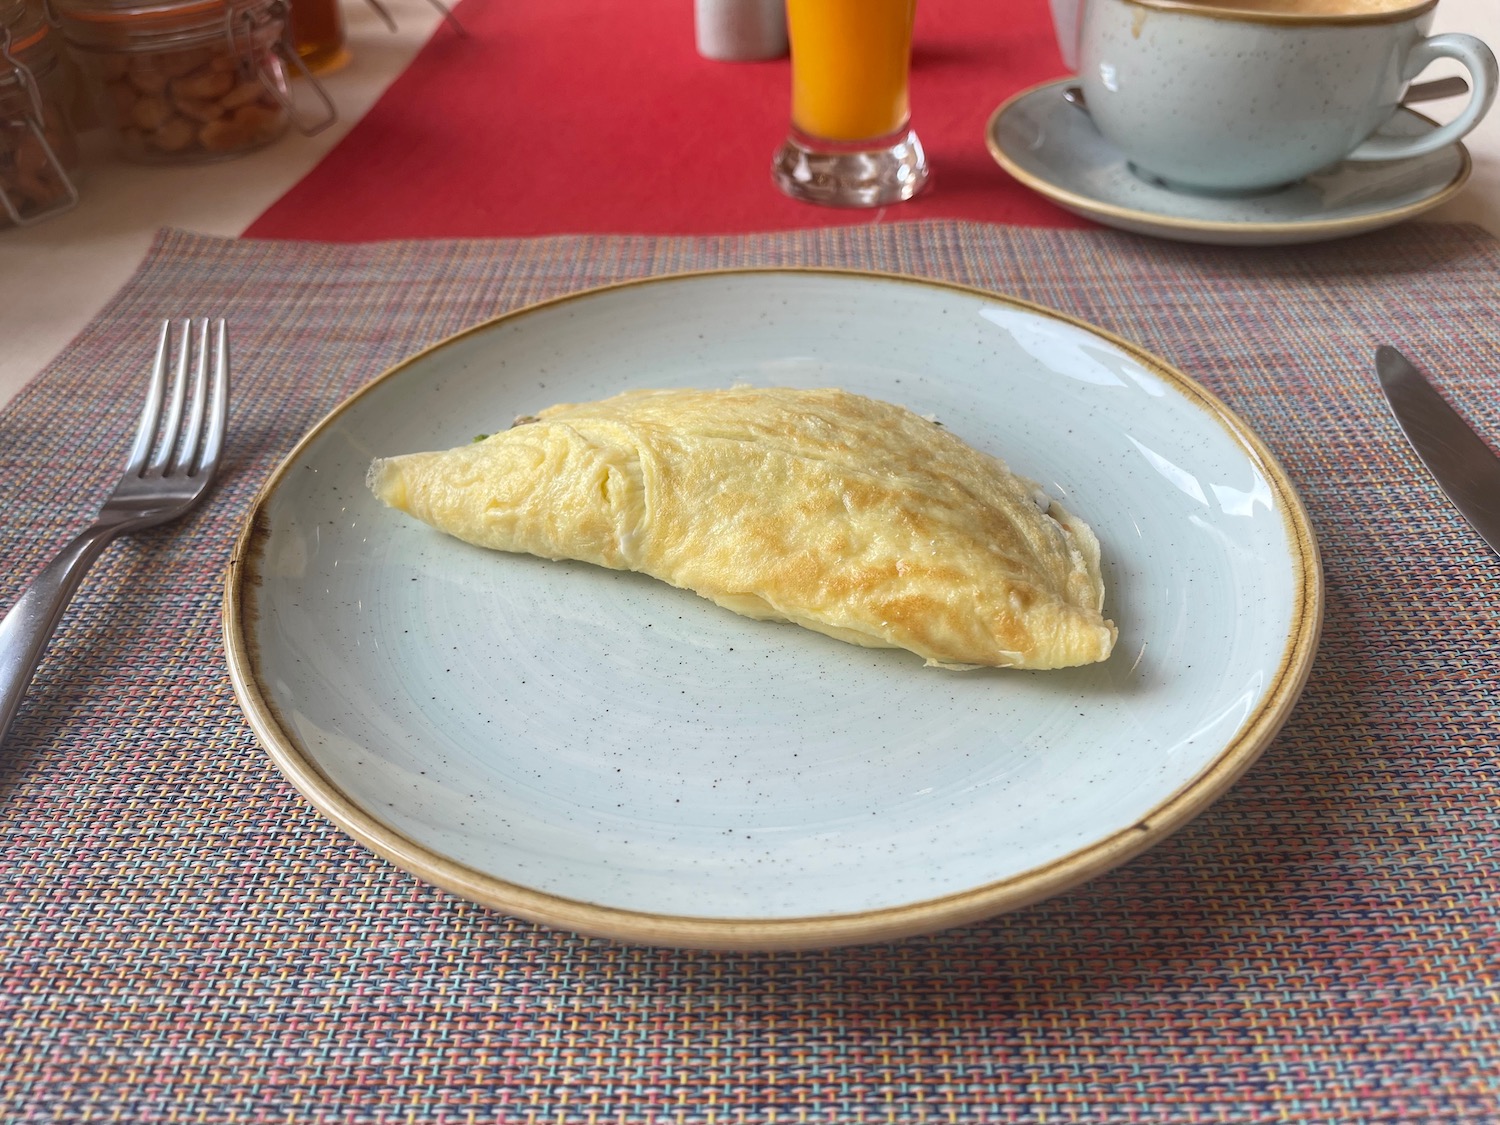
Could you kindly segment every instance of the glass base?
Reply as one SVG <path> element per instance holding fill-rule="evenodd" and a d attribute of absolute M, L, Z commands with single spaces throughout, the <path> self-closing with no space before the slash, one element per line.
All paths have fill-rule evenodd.
<path fill-rule="evenodd" d="M 928 181 L 928 167 L 921 143 L 913 130 L 903 129 L 884 137 L 851 143 L 834 142 L 810 137 L 793 128 L 773 159 L 771 176 L 781 191 L 792 198 L 821 205 L 851 207 L 876 207 L 907 200 L 917 194 Z"/>

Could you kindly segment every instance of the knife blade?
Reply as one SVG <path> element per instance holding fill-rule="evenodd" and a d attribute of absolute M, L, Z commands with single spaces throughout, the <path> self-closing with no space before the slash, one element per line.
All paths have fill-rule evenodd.
<path fill-rule="evenodd" d="M 1422 373 L 1395 347 L 1381 346 L 1376 351 L 1376 368 L 1384 394 L 1396 420 L 1411 445 L 1449 499 L 1495 553 L 1500 556 L 1500 458 L 1431 385 Z"/>

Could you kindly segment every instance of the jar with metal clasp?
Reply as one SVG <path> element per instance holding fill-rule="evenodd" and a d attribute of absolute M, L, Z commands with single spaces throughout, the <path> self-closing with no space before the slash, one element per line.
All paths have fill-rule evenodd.
<path fill-rule="evenodd" d="M 122 0 L 55 0 L 58 22 L 89 87 L 104 125 L 113 132 L 122 156 L 143 163 L 205 162 L 240 155 L 276 141 L 292 126 L 311 136 L 336 120 L 334 104 L 289 43 L 286 0 Z M 288 67 L 307 78 L 307 88 L 322 106 L 311 118 L 297 107 L 288 88 Z"/>
<path fill-rule="evenodd" d="M 79 165 L 79 152 L 67 110 L 70 94 L 49 27 L 38 11 L 27 7 L 23 0 L 0 0 L 0 226 L 28 224 L 72 208 L 79 201 L 75 181 Z"/>

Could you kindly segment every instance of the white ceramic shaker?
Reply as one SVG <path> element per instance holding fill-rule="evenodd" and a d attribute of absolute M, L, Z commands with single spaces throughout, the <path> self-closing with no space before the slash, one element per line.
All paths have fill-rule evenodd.
<path fill-rule="evenodd" d="M 788 42 L 784 0 L 695 0 L 695 30 L 697 50 L 705 58 L 721 61 L 745 61 L 778 58 L 788 53 Z"/>

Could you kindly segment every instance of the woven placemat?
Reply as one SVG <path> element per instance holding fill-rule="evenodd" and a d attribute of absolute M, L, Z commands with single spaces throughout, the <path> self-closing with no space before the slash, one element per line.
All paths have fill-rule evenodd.
<path fill-rule="evenodd" d="M 114 546 L 80 592 L 0 757 L 0 1120 L 162 1122 L 1500 1122 L 1500 690 L 1500 565 L 1442 500 L 1389 421 L 1371 370 L 1374 346 L 1393 342 L 1435 374 L 1451 400 L 1485 431 L 1500 437 L 1500 244 L 1473 226 L 1416 225 L 1313 248 L 1225 250 L 1159 243 L 1124 235 L 933 223 L 715 239 L 594 237 L 337 246 L 161 235 L 141 270 L 79 338 L 0 414 L 0 605 L 6 606 L 112 485 L 138 403 L 154 317 L 219 312 L 232 318 L 237 395 L 229 463 L 215 496 L 189 519 Z M 1292 720 L 1243 782 L 1176 836 L 1122 868 L 1058 898 L 989 922 L 901 944 L 795 955 L 730 955 L 633 948 L 536 928 L 439 892 L 366 852 L 302 801 L 257 746 L 233 699 L 219 642 L 220 583 L 232 540 L 258 486 L 299 436 L 340 399 L 413 350 L 492 314 L 568 290 L 627 277 L 705 267 L 781 263 L 863 266 L 975 283 L 1071 312 L 1153 350 L 1216 390 L 1264 436 L 1301 489 L 1321 538 L 1329 591 L 1322 651 Z"/>

